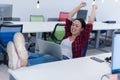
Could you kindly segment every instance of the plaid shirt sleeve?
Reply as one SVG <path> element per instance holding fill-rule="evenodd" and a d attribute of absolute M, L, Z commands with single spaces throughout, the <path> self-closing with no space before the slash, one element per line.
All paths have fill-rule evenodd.
<path fill-rule="evenodd" d="M 90 24 L 86 24 L 86 26 L 84 30 L 81 34 L 82 40 L 83 38 L 82 43 L 86 43 L 88 40 L 90 36 L 90 32 L 91 32 L 93 27 L 92 26 L 94 25 Z"/>
<path fill-rule="evenodd" d="M 72 21 L 67 19 L 66 18 L 66 23 L 65 30 L 65 34 L 63 38 L 64 39 L 70 36 L 71 34 L 70 27 L 71 29 Z"/>
<path fill-rule="evenodd" d="M 94 25 L 90 24 L 86 24 L 86 26 L 83 32 L 78 36 L 77 37 L 72 44 L 72 48 L 73 58 L 81 57 L 82 51 L 89 38 L 90 34 L 91 30 L 92 32 L 92 26 Z"/>

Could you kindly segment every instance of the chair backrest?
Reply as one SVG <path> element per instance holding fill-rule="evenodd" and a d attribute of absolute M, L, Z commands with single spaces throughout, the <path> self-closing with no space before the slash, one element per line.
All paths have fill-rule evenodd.
<path fill-rule="evenodd" d="M 45 20 L 43 15 L 30 15 L 30 21 L 33 22 L 44 22 Z"/>
<path fill-rule="evenodd" d="M 88 46 L 88 42 L 87 42 L 84 47 L 82 51 L 82 55 L 80 56 L 85 57 L 87 52 Z"/>
<path fill-rule="evenodd" d="M 57 23 L 59 24 L 56 24 L 54 29 L 51 35 L 52 40 L 56 43 L 60 43 L 63 38 L 65 34 L 65 29 L 64 28 L 65 24 L 61 23 Z"/>
<path fill-rule="evenodd" d="M 65 21 L 68 16 L 69 12 L 60 12 L 59 15 L 59 21 Z"/>
<path fill-rule="evenodd" d="M 11 41 L 13 41 L 14 34 L 17 32 L 22 32 L 23 25 L 21 24 L 3 24 L 5 25 L 1 25 L 0 28 L 0 45 L 3 45 L 1 46 L 6 47 L 8 42 Z M 1 49 L 0 50 L 2 50 L 2 47 L 0 47 Z"/>
<path fill-rule="evenodd" d="M 42 15 L 30 15 L 30 22 L 44 22 L 45 20 L 44 16 Z M 32 36 L 36 36 L 36 33 L 31 33 Z M 38 34 L 37 35 L 38 37 Z"/>
<path fill-rule="evenodd" d="M 87 16 L 87 14 L 88 10 L 79 10 L 77 13 L 77 18 L 83 18 L 81 19 L 86 20 Z"/>

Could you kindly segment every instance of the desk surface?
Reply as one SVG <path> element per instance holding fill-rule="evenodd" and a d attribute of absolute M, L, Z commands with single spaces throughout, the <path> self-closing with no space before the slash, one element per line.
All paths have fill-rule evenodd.
<path fill-rule="evenodd" d="M 12 22 L 15 24 L 23 24 L 23 33 L 37 32 L 52 32 L 53 31 L 56 24 L 59 23 L 64 23 L 66 22 L 61 22 L 55 21 L 53 22 Z M 120 29 L 120 24 L 115 23 L 117 24 L 111 24 L 99 22 L 94 22 L 93 26 L 93 30 L 110 30 L 114 29 L 112 30 L 116 29 Z"/>
<path fill-rule="evenodd" d="M 107 23 L 99 22 L 94 22 L 93 26 L 93 30 L 111 30 L 120 29 L 120 24 L 116 23 L 111 24 Z"/>
<path fill-rule="evenodd" d="M 23 24 L 23 31 L 21 32 L 25 33 L 38 32 L 52 32 L 53 31 L 56 24 L 59 23 L 65 23 L 63 22 L 12 22 L 15 24 Z"/>
<path fill-rule="evenodd" d="M 67 60 L 60 61 L 47 63 L 40 64 L 32 66 L 20 68 L 21 69 L 14 70 L 14 71 L 9 69 L 9 73 L 17 80 L 26 80 L 24 79 L 29 80 L 100 80 L 100 79 L 103 74 L 107 74 L 110 73 L 110 64 L 105 62 L 101 63 L 95 61 L 90 59 L 91 56 L 86 57 Z M 101 59 L 105 59 L 103 58 L 108 57 L 112 54 L 110 53 L 105 53 L 107 54 L 95 55 L 96 56 Z"/>

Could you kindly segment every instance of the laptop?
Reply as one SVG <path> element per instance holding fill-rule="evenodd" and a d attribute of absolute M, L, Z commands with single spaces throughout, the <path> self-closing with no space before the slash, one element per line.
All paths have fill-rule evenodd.
<path fill-rule="evenodd" d="M 112 48 L 112 65 L 111 63 L 112 67 L 111 70 L 112 74 L 118 74 L 118 80 L 120 80 L 120 32 L 114 32 L 113 35 Z"/>
<path fill-rule="evenodd" d="M 39 39 L 37 40 L 38 42 L 38 47 L 40 52 L 42 53 L 46 53 L 55 57 L 59 59 L 62 59 L 62 54 L 60 45 L 53 42 L 46 41 L 44 40 Z"/>
<path fill-rule="evenodd" d="M 83 18 L 81 19 L 86 20 L 87 16 L 87 14 L 88 10 L 79 10 L 77 13 L 77 18 Z"/>

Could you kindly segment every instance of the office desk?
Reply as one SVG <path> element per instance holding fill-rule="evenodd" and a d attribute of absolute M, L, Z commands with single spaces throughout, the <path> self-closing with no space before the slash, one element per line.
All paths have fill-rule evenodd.
<path fill-rule="evenodd" d="M 91 56 L 86 57 L 67 60 L 60 61 L 47 63 L 40 64 L 32 66 L 26 67 L 21 68 L 13 71 L 14 70 L 9 69 L 9 74 L 13 76 L 15 79 L 13 80 L 100 80 L 100 79 L 102 75 L 110 73 L 110 67 L 109 63 L 106 62 L 100 63 L 90 59 Z M 107 54 L 95 55 L 96 56 L 99 58 L 104 60 L 105 57 L 108 57 L 112 54 L 110 53 L 105 53 Z M 105 79 L 103 80 L 107 80 L 109 79 Z"/>
<path fill-rule="evenodd" d="M 111 24 L 99 22 L 94 22 L 93 25 L 93 27 L 94 25 L 93 30 L 111 30 L 120 29 L 120 24 L 116 23 L 115 24 Z"/>
<path fill-rule="evenodd" d="M 99 22 L 94 22 L 93 27 L 94 25 L 93 30 L 98 30 L 97 33 L 96 41 L 95 48 L 99 48 L 99 42 L 100 30 L 115 30 L 120 29 L 120 24 L 117 23 L 113 24 L 115 23 L 111 24 Z"/>
<path fill-rule="evenodd" d="M 23 24 L 23 33 L 27 33 L 38 32 L 49 32 L 53 31 L 54 28 L 57 23 L 64 23 L 66 22 L 61 22 L 56 21 L 52 22 L 12 22 L 15 24 Z M 110 24 L 99 22 L 94 22 L 93 25 L 93 30 L 109 30 L 120 29 L 120 24 L 115 23 L 117 24 Z"/>
<path fill-rule="evenodd" d="M 61 22 L 55 21 L 53 22 L 12 22 L 15 24 L 23 24 L 23 31 L 21 32 L 26 33 L 41 32 L 52 32 L 53 31 L 56 24 L 59 23 L 64 23 L 66 22 Z M 96 48 L 99 48 L 99 42 L 100 30 L 113 30 L 120 29 L 120 24 L 116 23 L 117 24 L 111 24 L 99 22 L 94 22 L 93 26 L 93 30 L 98 30 L 97 34 L 96 43 Z"/>
<path fill-rule="evenodd" d="M 42 32 L 52 32 L 53 31 L 56 24 L 59 23 L 65 23 L 63 22 L 12 22 L 15 24 L 23 24 L 23 31 L 21 32 L 26 33 Z"/>

